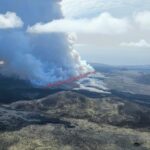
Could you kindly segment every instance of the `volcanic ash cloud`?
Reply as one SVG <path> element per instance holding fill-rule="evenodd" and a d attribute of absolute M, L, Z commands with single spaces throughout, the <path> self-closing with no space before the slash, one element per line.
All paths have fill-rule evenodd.
<path fill-rule="evenodd" d="M 67 34 L 63 33 L 34 34 L 28 33 L 27 30 L 28 27 L 38 23 L 44 23 L 63 18 L 58 0 L 19 0 L 0 0 L 0 58 L 1 62 L 5 62 L 1 68 L 0 73 L 7 76 L 13 76 L 18 77 L 22 79 L 29 80 L 34 84 L 39 85 L 43 85 L 61 80 L 64 80 L 72 76 L 80 75 L 89 71 L 93 70 L 91 66 L 87 65 L 85 61 L 81 60 L 80 56 L 77 51 L 72 48 L 72 36 L 68 36 Z"/>

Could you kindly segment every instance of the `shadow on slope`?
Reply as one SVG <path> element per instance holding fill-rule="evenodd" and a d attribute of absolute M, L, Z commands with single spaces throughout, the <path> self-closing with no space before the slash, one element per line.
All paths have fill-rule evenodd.
<path fill-rule="evenodd" d="M 34 87 L 30 82 L 22 80 L 16 78 L 12 78 L 8 77 L 0 76 L 0 103 L 10 103 L 21 100 L 29 100 L 38 99 L 47 96 L 51 94 L 58 93 L 56 92 L 63 91 L 60 89 L 52 89 L 44 88 Z"/>

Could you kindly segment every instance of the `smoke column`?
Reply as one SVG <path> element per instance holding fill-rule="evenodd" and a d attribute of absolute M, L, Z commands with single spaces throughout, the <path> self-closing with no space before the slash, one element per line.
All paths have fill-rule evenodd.
<path fill-rule="evenodd" d="M 0 0 L 0 60 L 5 62 L 4 66 L 0 69 L 0 73 L 7 76 L 13 76 L 18 77 L 25 80 L 30 80 L 34 84 L 39 85 L 43 85 L 48 83 L 52 83 L 60 80 L 64 80 L 72 76 L 79 75 L 87 72 L 93 69 L 83 61 L 81 59 L 78 53 L 73 49 L 72 44 L 72 37 L 62 33 L 55 33 L 35 35 L 26 32 L 28 26 L 32 26 L 38 22 L 49 22 L 55 19 L 59 19 L 63 18 L 59 3 L 60 0 Z"/>

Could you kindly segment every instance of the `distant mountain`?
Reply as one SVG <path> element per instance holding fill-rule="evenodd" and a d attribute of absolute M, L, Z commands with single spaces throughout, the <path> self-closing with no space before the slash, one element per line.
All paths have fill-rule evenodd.
<path fill-rule="evenodd" d="M 113 93 L 119 93 L 119 92 L 123 93 L 123 92 L 127 95 L 131 94 L 134 95 L 135 95 L 136 99 L 139 95 L 139 97 L 143 97 L 143 100 L 145 100 L 145 95 L 150 96 L 150 66 L 146 65 L 140 66 L 112 66 L 95 63 L 92 63 L 93 66 L 97 72 L 101 72 L 105 77 L 103 80 L 103 82 L 106 88 L 111 91 L 117 91 Z"/>
<path fill-rule="evenodd" d="M 140 71 L 149 72 L 150 74 L 150 65 L 135 65 L 133 66 L 129 65 L 131 66 L 125 65 L 120 66 L 122 65 L 118 66 L 120 65 L 117 66 L 113 65 L 115 66 L 111 65 L 109 65 L 97 63 L 89 63 L 96 69 L 94 70 L 106 73 L 110 73 L 118 71 Z"/>

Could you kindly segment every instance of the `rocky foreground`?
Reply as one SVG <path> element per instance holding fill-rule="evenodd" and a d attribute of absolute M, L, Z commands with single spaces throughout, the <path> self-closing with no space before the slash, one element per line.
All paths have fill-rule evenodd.
<path fill-rule="evenodd" d="M 22 101 L 0 106 L 0 150 L 150 150 L 150 108 L 145 106 L 140 105 L 135 103 L 129 102 L 121 98 L 112 96 L 92 99 L 74 92 L 60 92 L 41 99 L 30 101 Z"/>

